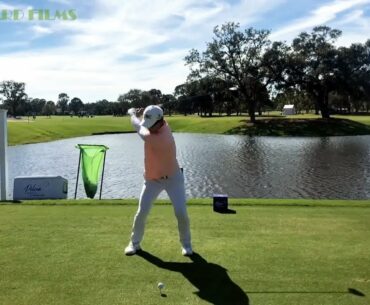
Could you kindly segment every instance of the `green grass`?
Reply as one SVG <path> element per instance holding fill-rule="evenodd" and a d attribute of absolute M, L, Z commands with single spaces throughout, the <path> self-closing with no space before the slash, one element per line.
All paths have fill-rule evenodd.
<path fill-rule="evenodd" d="M 289 305 L 293 304 L 308 305 L 317 304 L 334 305 L 369 304 L 370 286 L 370 221 L 370 201 L 232 199 L 230 208 L 236 210 L 236 214 L 219 214 L 212 211 L 210 200 L 190 200 L 189 209 L 194 248 L 198 254 L 193 260 L 181 256 L 175 218 L 171 207 L 165 200 L 154 206 L 148 219 L 145 238 L 142 244 L 145 251 L 139 256 L 126 257 L 122 253 L 123 247 L 127 244 L 137 201 L 131 200 L 27 201 L 20 204 L 0 204 L 0 304 L 8 305 L 39 304 L 110 304 L 218 304 Z M 160 296 L 157 286 L 158 282 L 165 282 L 164 296 Z M 349 293 L 348 289 L 359 292 L 362 296 Z M 234 302 L 233 298 L 245 301 Z"/>
<path fill-rule="evenodd" d="M 324 120 L 312 114 L 306 115 L 298 115 L 286 117 L 278 116 L 272 112 L 269 116 L 265 115 L 257 118 L 257 123 L 253 125 L 249 123 L 249 118 L 245 116 L 200 117 L 196 115 L 192 116 L 183 116 L 177 115 L 166 118 L 174 132 L 208 133 L 223 134 L 235 134 L 265 136 L 315 136 L 350 135 L 363 135 L 370 134 L 370 116 L 336 116 L 332 119 L 328 120 Z M 91 118 L 65 117 L 60 117 L 56 116 L 51 118 L 43 117 L 38 117 L 35 121 L 26 119 L 8 122 L 8 139 L 9 145 L 43 142 L 61 139 L 98 134 L 124 132 L 132 132 L 133 130 L 128 117 L 119 117 L 103 116 Z"/>
<path fill-rule="evenodd" d="M 8 141 L 10 145 L 45 142 L 60 139 L 82 136 L 87 136 L 102 133 L 132 131 L 131 125 L 128 118 L 122 118 L 103 116 L 91 118 L 83 118 L 64 116 L 54 116 L 50 118 L 46 117 L 37 117 L 37 119 L 28 121 L 27 119 L 16 121 L 8 121 Z"/>
<path fill-rule="evenodd" d="M 248 120 L 243 120 L 244 124 L 231 129 L 226 134 L 241 134 L 257 136 L 341 136 L 362 135 L 366 135 L 370 134 L 370 126 L 353 120 L 340 118 L 322 119 L 318 118 L 314 119 L 310 118 L 290 118 L 286 119 L 276 118 L 269 119 L 269 117 L 261 120 L 257 120 L 256 124 L 252 125 L 248 125 Z"/>

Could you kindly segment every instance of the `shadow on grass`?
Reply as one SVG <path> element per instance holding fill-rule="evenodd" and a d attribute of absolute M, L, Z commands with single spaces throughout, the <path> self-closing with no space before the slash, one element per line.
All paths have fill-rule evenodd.
<path fill-rule="evenodd" d="M 93 132 L 92 135 L 102 135 L 117 134 L 127 134 L 136 133 L 136 131 L 105 131 L 101 132 Z"/>
<path fill-rule="evenodd" d="M 201 255 L 195 253 L 189 258 L 193 261 L 189 263 L 171 262 L 166 262 L 159 258 L 145 251 L 140 251 L 136 254 L 154 265 L 160 268 L 180 273 L 193 285 L 199 290 L 196 294 L 197 294 L 199 298 L 216 305 L 236 304 L 243 305 L 249 305 L 249 299 L 246 293 L 235 283 L 230 278 L 227 273 L 227 269 L 219 265 L 212 263 L 206 261 Z"/>
<path fill-rule="evenodd" d="M 226 118 L 230 118 L 239 117 L 241 118 L 249 115 L 247 113 L 243 113 L 239 115 L 237 115 L 234 113 L 230 115 L 224 114 L 212 114 L 212 116 L 210 116 L 207 114 L 206 116 L 202 115 L 198 115 L 199 116 L 198 117 L 206 119 L 207 118 L 221 118 L 219 117 Z M 279 114 L 263 114 L 256 117 L 261 118 L 283 118 L 285 117 Z M 195 114 L 193 115 L 197 115 L 197 114 Z"/>
<path fill-rule="evenodd" d="M 201 255 L 195 253 L 189 258 L 193 261 L 189 263 L 171 262 L 166 262 L 159 258 L 145 251 L 141 250 L 136 254 L 154 265 L 160 268 L 180 273 L 193 285 L 199 290 L 196 293 L 198 297 L 212 304 L 219 305 L 227 305 L 231 304 L 236 305 L 249 305 L 249 299 L 246 293 L 235 283 L 231 279 L 227 273 L 227 269 L 219 265 L 212 263 L 206 261 Z M 248 294 L 350 294 L 361 297 L 365 297 L 367 295 L 356 289 L 352 288 L 348 288 L 347 291 L 249 291 Z M 164 294 L 161 294 L 162 297 L 168 297 Z"/>
<path fill-rule="evenodd" d="M 6 200 L 4 201 L 0 201 L 0 204 L 8 205 L 15 204 L 21 204 L 22 202 L 23 201 L 15 200 Z"/>
<path fill-rule="evenodd" d="M 370 135 L 370 126 L 365 124 L 346 119 L 330 118 L 332 119 L 258 119 L 254 125 L 247 120 L 241 120 L 242 125 L 229 130 L 224 134 L 238 134 L 254 136 L 335 136 L 358 135 Z"/>
<path fill-rule="evenodd" d="M 255 291 L 250 291 L 247 293 L 254 294 L 350 294 L 362 297 L 365 297 L 366 295 L 360 291 L 356 289 L 352 288 L 348 288 L 348 290 L 346 291 L 263 291 L 259 292 Z"/>
<path fill-rule="evenodd" d="M 231 209 L 227 209 L 223 210 L 217 210 L 213 212 L 215 212 L 221 214 L 236 214 L 236 211 Z"/>
<path fill-rule="evenodd" d="M 335 115 L 352 116 L 370 116 L 370 112 L 360 112 L 354 113 L 356 112 L 352 112 L 350 113 L 335 113 Z"/>

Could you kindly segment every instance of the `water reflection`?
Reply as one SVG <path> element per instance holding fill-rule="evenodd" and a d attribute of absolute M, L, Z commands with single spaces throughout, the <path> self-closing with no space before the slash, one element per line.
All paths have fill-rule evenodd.
<path fill-rule="evenodd" d="M 320 197 L 325 196 L 326 192 L 336 193 L 342 198 L 369 198 L 369 183 L 367 175 L 369 164 L 369 146 L 368 141 L 359 141 L 358 137 L 347 137 L 343 140 L 339 141 L 335 138 L 323 138 L 313 142 L 308 145 L 301 165 L 302 167 L 301 184 L 312 186 L 303 194 L 307 197 L 311 197 L 315 196 Z M 330 180 L 332 183 L 325 182 Z M 348 191 L 353 194 L 347 194 Z"/>
<path fill-rule="evenodd" d="M 185 134 L 174 134 L 176 140 L 179 162 L 184 169 L 188 197 L 210 197 L 214 193 L 227 193 L 231 197 L 298 198 L 324 198 L 365 199 L 370 198 L 369 188 L 370 184 L 370 136 L 317 138 L 288 138 Z M 143 182 L 143 142 L 134 134 L 119 134 L 78 138 L 38 144 L 23 145 L 9 148 L 9 178 L 11 183 L 16 176 L 49 175 L 61 175 L 69 180 L 69 198 L 73 197 L 76 178 L 79 151 L 75 148 L 75 144 L 103 144 L 111 147 L 107 153 L 105 178 L 103 190 L 103 198 L 123 198 L 138 197 Z M 81 183 L 78 190 L 79 198 L 85 197 Z M 162 193 L 160 198 L 167 198 L 166 194 Z M 8 196 L 12 196 L 12 185 Z"/>

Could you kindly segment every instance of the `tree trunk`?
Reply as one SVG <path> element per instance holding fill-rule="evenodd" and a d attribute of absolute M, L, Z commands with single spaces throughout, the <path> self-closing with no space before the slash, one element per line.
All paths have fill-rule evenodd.
<path fill-rule="evenodd" d="M 328 108 L 326 104 L 324 102 L 320 108 L 322 118 L 329 119 L 330 117 L 330 113 Z"/>
<path fill-rule="evenodd" d="M 315 114 L 318 115 L 319 113 L 319 103 L 317 102 L 316 101 L 314 107 L 315 105 Z"/>
<path fill-rule="evenodd" d="M 328 93 L 322 93 L 324 94 L 319 94 L 317 101 L 318 105 L 320 109 L 322 118 L 329 119 L 330 117 L 330 113 L 328 103 Z"/>
<path fill-rule="evenodd" d="M 208 110 L 210 111 L 208 113 L 210 118 L 211 117 L 213 116 L 213 111 L 214 109 L 213 108 Z"/>
<path fill-rule="evenodd" d="M 256 122 L 255 115 L 255 103 L 251 101 L 250 101 L 248 109 L 248 111 L 251 123 L 255 123 Z"/>

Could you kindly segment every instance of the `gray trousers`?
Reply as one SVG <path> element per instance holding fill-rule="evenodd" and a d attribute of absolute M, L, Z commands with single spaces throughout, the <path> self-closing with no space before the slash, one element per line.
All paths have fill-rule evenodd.
<path fill-rule="evenodd" d="M 146 220 L 153 203 L 160 193 L 164 190 L 166 191 L 172 203 L 176 217 L 177 218 L 180 241 L 183 247 L 191 247 L 191 239 L 189 219 L 187 212 L 184 182 L 184 177 L 180 169 L 174 175 L 167 178 L 168 179 L 149 180 L 145 180 L 140 197 L 138 209 L 134 219 L 131 237 L 131 242 L 135 245 L 139 245 L 143 238 Z"/>

